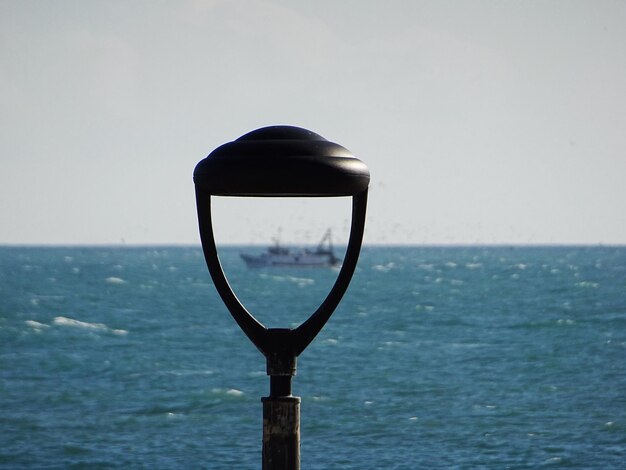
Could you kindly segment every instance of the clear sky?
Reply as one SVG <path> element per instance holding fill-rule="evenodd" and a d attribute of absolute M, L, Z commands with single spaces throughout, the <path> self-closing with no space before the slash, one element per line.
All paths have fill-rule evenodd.
<path fill-rule="evenodd" d="M 108 243 L 198 243 L 192 176 L 194 165 L 216 147 L 258 127 L 283 123 L 307 128 L 345 146 L 368 165 L 372 174 L 366 243 L 626 243 L 626 1 L 404 1 L 330 0 L 48 1 L 0 0 L 0 243 L 75 244 Z M 329 226 L 343 239 L 349 223 L 349 200 L 271 200 L 230 199 L 217 202 L 218 235 L 227 242 L 264 242 L 281 228 L 284 239 L 314 241 Z"/>

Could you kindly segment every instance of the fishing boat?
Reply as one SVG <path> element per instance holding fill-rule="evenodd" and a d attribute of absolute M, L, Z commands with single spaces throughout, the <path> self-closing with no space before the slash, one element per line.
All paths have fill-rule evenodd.
<path fill-rule="evenodd" d="M 253 255 L 241 253 L 241 257 L 248 267 L 252 268 L 267 267 L 331 267 L 337 265 L 340 261 L 334 254 L 331 237 L 331 232 L 329 228 L 325 233 L 323 237 L 315 249 L 303 249 L 293 250 L 287 247 L 281 246 L 278 238 L 273 238 L 274 244 L 266 249 L 267 251 L 259 255 Z"/>

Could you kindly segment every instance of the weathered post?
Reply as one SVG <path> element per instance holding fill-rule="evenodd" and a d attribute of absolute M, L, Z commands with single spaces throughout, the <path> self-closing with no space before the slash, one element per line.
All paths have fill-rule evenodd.
<path fill-rule="evenodd" d="M 296 359 L 312 341 L 333 313 L 348 287 L 356 266 L 361 247 L 365 221 L 369 172 L 365 164 L 353 156 L 347 149 L 305 129 L 288 126 L 274 126 L 256 130 L 217 148 L 197 165 L 194 171 L 194 178 L 200 234 L 206 263 L 216 289 L 233 317 L 243 331 L 266 358 L 270 385 L 269 397 L 263 397 L 263 433 L 262 468 L 266 470 L 300 470 L 300 398 L 292 395 L 291 378 L 296 374 Z M 352 196 L 352 223 L 345 259 L 332 289 L 316 311 L 297 328 L 267 328 L 251 315 L 239 301 L 227 281 L 220 263 L 215 243 L 211 218 L 211 196 L 268 197 L 327 197 Z"/>
<path fill-rule="evenodd" d="M 300 469 L 300 397 L 292 396 L 291 381 L 296 372 L 296 357 L 293 351 L 286 349 L 278 352 L 270 353 L 267 357 L 267 373 L 270 377 L 270 396 L 262 398 L 263 408 L 263 431 L 262 470 Z M 276 345 L 289 344 L 289 330 L 277 329 L 269 329 L 270 334 L 276 336 Z M 281 341 L 280 335 L 284 336 Z"/>

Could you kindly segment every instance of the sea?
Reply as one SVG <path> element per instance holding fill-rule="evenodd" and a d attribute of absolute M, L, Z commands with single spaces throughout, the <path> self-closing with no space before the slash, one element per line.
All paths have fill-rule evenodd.
<path fill-rule="evenodd" d="M 300 356 L 292 390 L 301 398 L 301 469 L 626 469 L 626 246 L 365 246 L 349 290 L 321 333 Z M 242 333 L 214 290 L 199 246 L 125 247 L 28 247 L 0 246 L 0 469 L 257 469 L 261 468 L 262 399 L 270 390 L 263 357 Z M 247 269 L 238 254 L 259 252 L 263 248 L 225 246 L 219 252 L 232 287 L 251 313 L 269 327 L 294 327 L 306 319 L 325 297 L 337 274 L 337 269 Z"/>

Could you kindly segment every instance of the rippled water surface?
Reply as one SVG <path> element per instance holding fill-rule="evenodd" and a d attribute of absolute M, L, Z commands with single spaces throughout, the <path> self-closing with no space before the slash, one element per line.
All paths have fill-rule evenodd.
<path fill-rule="evenodd" d="M 623 468 L 626 461 L 626 248 L 598 247 L 397 248 L 367 247 L 347 295 L 319 337 L 300 355 L 293 393 L 302 397 L 302 469 L 529 468 Z M 260 468 L 262 418 L 260 397 L 268 393 L 264 359 L 238 329 L 214 291 L 199 248 L 0 248 L 0 468 Z M 294 326 L 308 316 L 325 296 L 337 273 L 331 269 L 247 270 L 237 255 L 247 249 L 225 248 L 221 254 L 231 282 L 247 307 L 268 326 Z"/>

